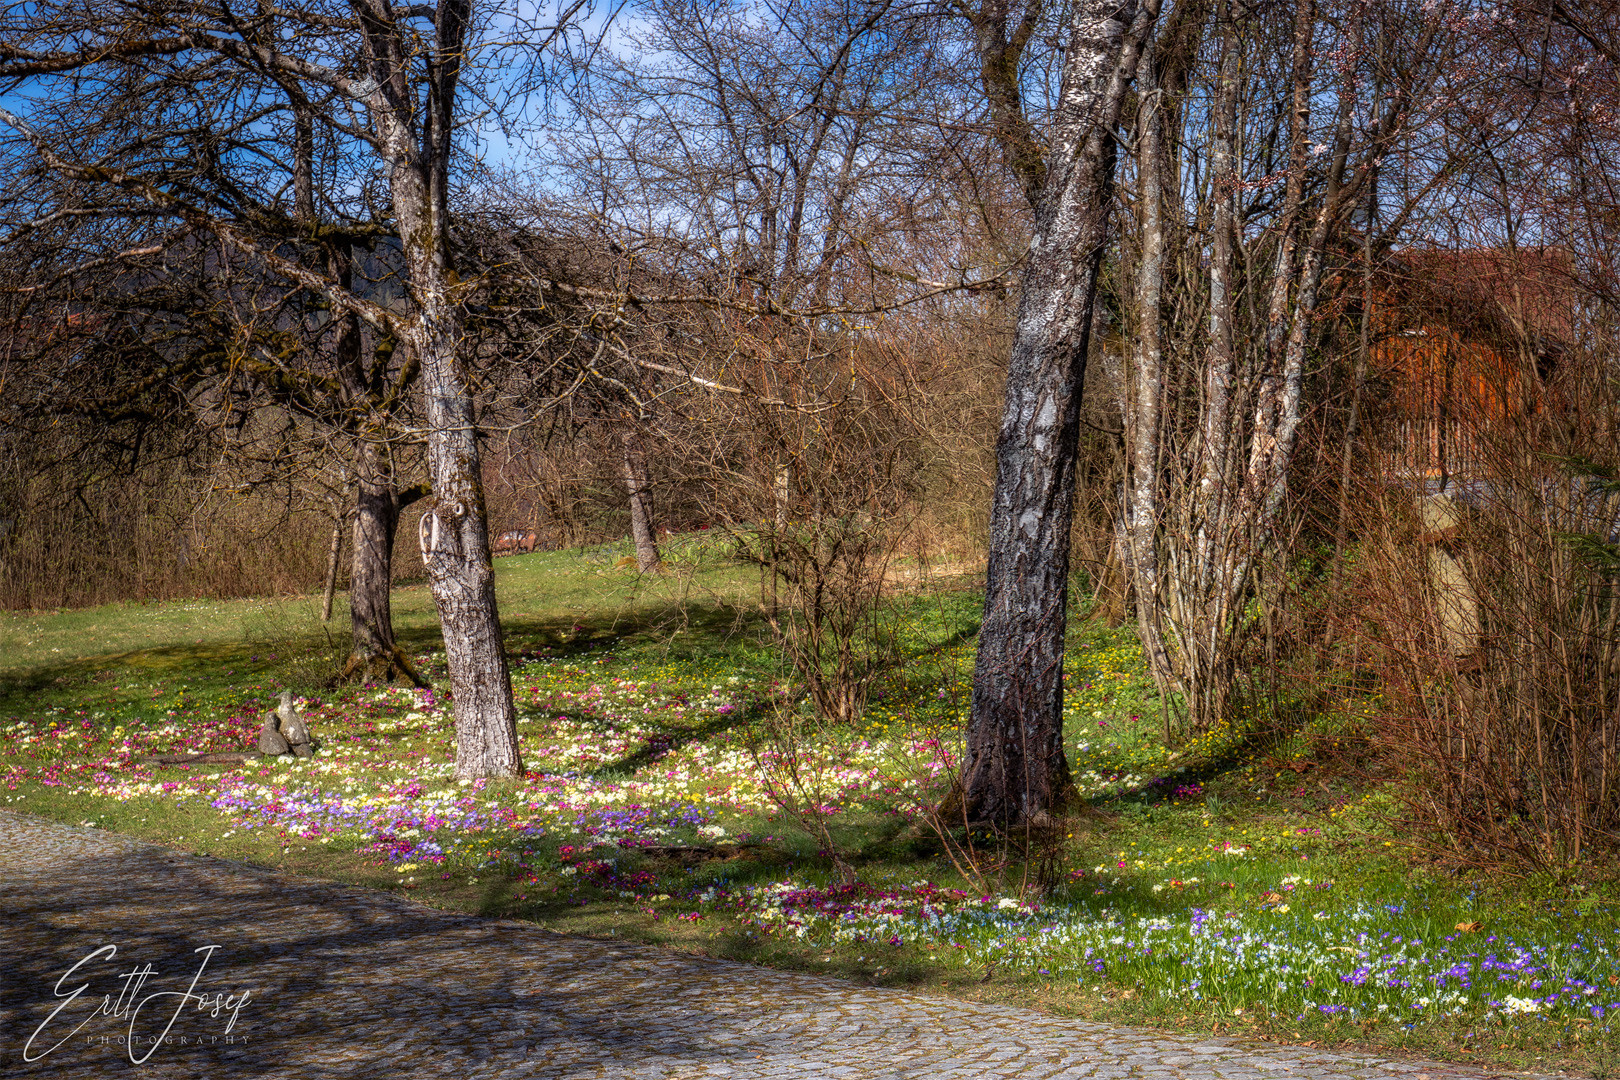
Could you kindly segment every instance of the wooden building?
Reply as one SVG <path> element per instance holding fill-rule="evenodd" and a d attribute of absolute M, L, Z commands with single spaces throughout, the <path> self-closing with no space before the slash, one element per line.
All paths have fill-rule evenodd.
<path fill-rule="evenodd" d="M 1395 252 L 1376 277 L 1370 301 L 1370 374 L 1383 391 L 1381 425 L 1386 474 L 1441 489 L 1453 481 L 1484 479 L 1491 471 L 1489 456 L 1524 412 L 1557 406 L 1548 398 L 1547 381 L 1562 360 L 1574 335 L 1574 299 L 1568 253 L 1539 250 L 1429 250 Z"/>

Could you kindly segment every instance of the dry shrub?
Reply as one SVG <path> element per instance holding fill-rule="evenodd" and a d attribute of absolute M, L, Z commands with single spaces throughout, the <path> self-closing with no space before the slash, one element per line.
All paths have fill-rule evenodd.
<path fill-rule="evenodd" d="M 108 463 L 52 456 L 50 446 L 38 445 L 23 449 L 8 445 L 0 482 L 0 606 L 11 608 L 82 606 L 134 599 L 217 598 L 319 591 L 332 520 L 322 510 L 300 510 L 289 487 L 237 493 L 182 457 L 157 456 L 133 470 L 121 470 Z"/>
<path fill-rule="evenodd" d="M 833 830 L 833 822 L 840 809 L 843 793 L 842 774 L 849 769 L 848 760 L 858 736 L 849 728 L 833 729 L 805 715 L 786 702 L 777 702 L 748 730 L 746 745 L 755 764 L 767 797 L 823 848 L 841 882 L 848 884 L 856 880 L 856 873 Z"/>
<path fill-rule="evenodd" d="M 1592 363 L 1580 368 L 1571 357 L 1555 380 L 1524 379 L 1538 398 L 1476 431 L 1468 449 L 1470 480 L 1451 480 L 1447 497 L 1421 496 L 1414 481 L 1387 481 L 1367 494 L 1343 632 L 1372 664 L 1387 698 L 1378 732 L 1385 763 L 1403 776 L 1414 831 L 1462 862 L 1554 869 L 1615 847 L 1620 835 L 1620 541 L 1620 455 L 1616 449 L 1613 394 Z"/>
<path fill-rule="evenodd" d="M 739 531 L 739 553 L 762 568 L 762 612 L 820 716 L 837 724 L 853 724 L 862 716 L 872 683 L 897 662 L 900 609 L 890 604 L 889 569 L 904 539 L 913 513 L 904 452 L 883 438 L 887 426 L 866 410 L 849 409 L 821 419 L 815 437 L 799 442 L 792 456 L 797 481 L 784 469 L 786 499 L 778 516 L 764 518 L 756 527 Z M 780 428 L 799 424 L 780 413 L 762 422 L 778 431 L 776 445 L 791 445 Z"/>
<path fill-rule="evenodd" d="M 861 718 L 872 682 L 896 663 L 903 608 L 894 604 L 890 570 L 909 538 L 931 452 L 913 409 L 916 383 L 901 354 L 839 338 L 830 347 L 808 337 L 794 364 L 776 353 L 773 343 L 752 339 L 746 345 L 758 359 L 751 372 L 733 364 L 731 375 L 747 392 L 696 401 L 687 425 L 664 444 L 666 460 L 684 460 L 685 487 L 701 491 L 711 520 L 722 523 L 736 542 L 735 554 L 760 568 L 760 611 L 820 718 L 847 726 Z"/>

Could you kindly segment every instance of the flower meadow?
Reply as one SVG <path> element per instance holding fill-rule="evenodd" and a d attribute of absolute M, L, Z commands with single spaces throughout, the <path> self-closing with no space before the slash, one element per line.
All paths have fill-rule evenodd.
<path fill-rule="evenodd" d="M 816 780 L 812 811 L 826 820 L 860 879 L 841 881 L 819 840 L 779 804 L 782 747 L 761 738 L 761 718 L 796 701 L 783 675 L 714 650 L 676 657 L 610 640 L 574 650 L 530 648 L 512 664 L 525 775 L 497 782 L 454 780 L 452 715 L 442 691 L 386 686 L 345 687 L 299 699 L 322 748 L 313 758 L 166 766 L 139 763 L 142 755 L 247 749 L 279 684 L 273 656 L 233 662 L 213 681 L 145 677 L 121 668 L 36 710 L 0 716 L 0 807 L 72 807 L 82 823 L 167 822 L 163 840 L 214 853 L 249 838 L 272 851 L 360 864 L 423 896 L 476 888 L 478 909 L 555 921 L 567 910 L 630 910 L 647 925 L 736 934 L 821 961 L 848 954 L 932 973 L 946 986 L 1008 980 L 1229 1021 L 1256 1018 L 1335 1031 L 1578 1032 L 1612 1041 L 1620 1002 L 1620 923 L 1605 904 L 1568 902 L 1527 919 L 1494 917 L 1488 901 L 1408 872 L 1401 849 L 1375 818 L 1380 792 L 1304 779 L 1297 748 L 1251 754 L 1229 728 L 1167 753 L 1139 651 L 1126 634 L 1099 631 L 1076 642 L 1069 657 L 1066 747 L 1079 790 L 1100 813 L 1078 824 L 1056 854 L 1058 886 L 1039 892 L 1015 871 L 962 877 L 932 841 L 924 809 L 940 799 L 960 757 L 972 646 L 920 621 L 907 644 L 915 659 L 877 690 L 858 730 L 806 727 L 794 762 Z M 423 670 L 435 670 L 442 656 L 418 656 Z"/>
<path fill-rule="evenodd" d="M 775 751 L 749 740 L 748 716 L 781 694 L 782 686 L 720 673 L 701 664 L 655 666 L 605 655 L 580 659 L 528 656 L 513 666 L 519 733 L 527 774 L 496 786 L 454 781 L 451 710 L 434 690 L 382 685 L 341 689 L 329 697 L 299 699 L 307 721 L 326 745 L 314 759 L 270 759 L 232 768 L 144 765 L 135 759 L 153 753 L 207 753 L 252 747 L 270 690 L 252 685 L 203 700 L 185 688 L 153 691 L 168 708 L 147 710 L 139 723 L 98 710 L 51 709 L 34 719 L 13 717 L 0 731 L 6 747 L 0 782 L 13 789 L 30 780 L 84 796 L 210 806 L 228 816 L 232 829 L 266 829 L 293 842 L 341 843 L 396 863 L 435 863 L 479 849 L 486 837 L 505 832 L 528 838 L 582 836 L 629 844 L 662 843 L 718 819 L 770 816 L 776 808 L 766 782 Z M 938 779 L 960 756 L 950 703 L 959 695 L 942 688 L 922 711 L 885 707 L 862 732 L 829 733 L 824 744 L 800 749 L 820 779 L 828 815 L 880 814 L 910 819 L 938 793 Z M 1131 766 L 1101 760 L 1076 775 L 1087 795 L 1104 795 L 1142 782 Z M 1108 722 L 1100 719 L 1090 741 L 1107 734 Z M 1084 737 L 1075 747 L 1082 755 L 1092 747 Z"/>
<path fill-rule="evenodd" d="M 763 886 L 733 900 L 760 928 L 820 945 L 921 946 L 939 966 L 1031 976 L 1213 1006 L 1224 1013 L 1265 1012 L 1295 1019 L 1330 1018 L 1413 1027 L 1439 1019 L 1468 1023 L 1538 1021 L 1613 1029 L 1611 1011 L 1620 1010 L 1620 924 L 1541 934 L 1448 931 L 1406 904 L 1342 896 L 1331 881 L 1312 883 L 1292 875 L 1264 894 L 1260 905 L 1244 905 L 1229 881 L 1200 891 L 1196 880 L 1172 883 L 1194 901 L 1149 915 L 1130 896 L 1094 904 L 1062 899 L 1045 903 L 966 893 L 922 882 L 884 891 L 858 885 L 817 888 L 784 883 Z"/>

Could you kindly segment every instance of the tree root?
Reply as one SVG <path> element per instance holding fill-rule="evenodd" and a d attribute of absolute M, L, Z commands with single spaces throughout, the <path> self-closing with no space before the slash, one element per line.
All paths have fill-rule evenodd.
<path fill-rule="evenodd" d="M 378 681 L 390 683 L 403 679 L 418 688 L 425 689 L 431 685 L 415 669 L 400 647 L 396 643 L 388 652 L 377 654 L 351 653 L 341 672 L 331 680 L 330 686 L 356 681 Z"/>

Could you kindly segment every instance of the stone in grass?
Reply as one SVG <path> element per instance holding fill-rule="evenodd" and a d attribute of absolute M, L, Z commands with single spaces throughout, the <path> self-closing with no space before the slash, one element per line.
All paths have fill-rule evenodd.
<path fill-rule="evenodd" d="M 276 715 L 279 719 L 280 733 L 293 753 L 302 758 L 309 758 L 316 746 L 308 728 L 293 702 L 293 695 L 291 691 L 283 690 L 280 696 L 280 702 L 276 710 Z"/>
<path fill-rule="evenodd" d="M 278 716 L 275 710 L 265 713 L 263 726 L 259 733 L 257 747 L 260 753 L 269 756 L 279 756 L 289 753 L 291 749 L 288 743 L 277 729 Z"/>

